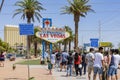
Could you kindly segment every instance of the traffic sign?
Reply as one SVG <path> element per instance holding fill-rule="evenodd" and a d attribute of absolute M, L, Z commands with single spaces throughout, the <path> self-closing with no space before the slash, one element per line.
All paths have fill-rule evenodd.
<path fill-rule="evenodd" d="M 34 29 L 33 24 L 19 24 L 19 31 L 20 35 L 34 35 Z"/>
<path fill-rule="evenodd" d="M 91 47 L 98 47 L 99 46 L 98 41 L 100 39 L 94 38 L 92 38 L 90 39 L 91 43 Z"/>

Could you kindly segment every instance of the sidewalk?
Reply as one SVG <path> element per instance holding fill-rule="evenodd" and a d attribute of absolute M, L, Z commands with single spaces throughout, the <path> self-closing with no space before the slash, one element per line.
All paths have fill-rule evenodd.
<path fill-rule="evenodd" d="M 66 77 L 66 72 L 64 70 L 61 72 L 59 72 L 55 69 L 53 69 L 53 75 L 48 75 L 48 71 L 49 72 L 47 68 L 47 65 L 31 65 L 30 68 L 30 77 L 35 77 L 35 80 L 88 80 L 87 75 L 88 74 L 84 75 L 80 76 L 82 77 L 78 76 L 80 77 L 75 77 L 75 75 L 74 75 L 70 77 Z M 16 69 L 14 70 L 12 70 L 12 65 L 17 62 L 22 60 L 24 59 L 18 59 L 15 61 L 5 61 L 5 65 L 4 67 L 0 67 L 0 80 L 28 80 L 28 66 L 26 65 L 16 65 Z M 118 75 L 120 75 L 120 70 L 119 68 L 119 72 L 118 70 L 119 74 Z M 119 77 L 119 80 L 120 80 L 120 76 Z M 93 80 L 92 78 L 91 80 Z M 99 80 L 98 78 L 97 80 Z"/>
<path fill-rule="evenodd" d="M 23 59 L 18 59 L 15 61 L 7 61 L 9 60 L 5 61 L 5 66 L 4 67 L 0 67 L 0 80 L 28 80 L 28 69 L 27 65 L 16 65 L 16 69 L 14 70 L 12 70 L 12 65 L 17 62 L 22 60 Z M 35 77 L 35 80 L 55 80 L 55 79 L 52 75 L 48 75 L 48 72 L 45 67 L 44 69 L 44 66 L 43 66 L 39 65 L 41 66 L 37 66 L 33 67 L 35 66 L 30 66 L 30 77 Z"/>
<path fill-rule="evenodd" d="M 53 71 L 53 75 L 55 78 L 55 80 L 88 80 L 87 74 L 85 75 L 83 75 L 80 77 L 81 76 L 75 77 L 75 75 L 68 77 L 66 77 L 66 72 L 64 70 L 61 72 L 59 72 L 54 69 Z M 118 71 L 118 76 L 119 76 L 118 80 L 120 80 L 120 68 Z M 93 80 L 93 73 L 91 76 L 91 80 Z M 99 80 L 98 76 L 96 80 Z"/>

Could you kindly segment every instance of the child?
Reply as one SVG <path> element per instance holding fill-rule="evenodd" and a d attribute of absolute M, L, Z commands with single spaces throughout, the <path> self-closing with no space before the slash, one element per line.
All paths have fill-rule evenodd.
<path fill-rule="evenodd" d="M 49 74 L 52 75 L 52 68 L 53 66 L 51 62 L 52 61 L 48 61 L 48 64 Z"/>

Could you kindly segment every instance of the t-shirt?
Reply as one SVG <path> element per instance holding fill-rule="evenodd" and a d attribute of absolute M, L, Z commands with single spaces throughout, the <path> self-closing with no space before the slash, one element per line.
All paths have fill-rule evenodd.
<path fill-rule="evenodd" d="M 80 57 L 79 55 L 77 60 L 74 59 L 74 64 L 81 64 L 82 59 L 81 55 Z"/>
<path fill-rule="evenodd" d="M 70 55 L 66 52 L 63 52 L 62 55 L 62 62 L 66 62 L 67 61 L 67 57 Z"/>
<path fill-rule="evenodd" d="M 85 63 L 86 56 L 85 52 L 82 56 L 82 63 Z"/>
<path fill-rule="evenodd" d="M 55 54 L 51 54 L 51 63 L 54 64 L 55 64 Z"/>
<path fill-rule="evenodd" d="M 115 56 L 114 54 L 114 62 L 115 68 L 119 68 L 118 67 L 120 60 L 120 55 L 116 54 Z"/>
<path fill-rule="evenodd" d="M 95 53 L 94 55 L 95 59 L 94 57 L 95 61 L 94 59 L 94 65 L 92 66 L 97 67 L 101 68 L 102 66 L 102 61 L 104 58 L 103 59 L 103 54 L 102 54 L 99 52 Z"/>
<path fill-rule="evenodd" d="M 93 66 L 94 62 L 93 60 L 94 58 L 94 54 L 90 52 L 90 53 L 87 54 L 86 57 L 88 64 L 88 66 Z"/>
<path fill-rule="evenodd" d="M 60 60 L 61 58 L 61 53 L 58 52 L 56 55 L 56 60 Z"/>
<path fill-rule="evenodd" d="M 73 62 L 73 57 L 72 56 L 68 56 L 67 59 L 67 64 L 72 64 Z"/>

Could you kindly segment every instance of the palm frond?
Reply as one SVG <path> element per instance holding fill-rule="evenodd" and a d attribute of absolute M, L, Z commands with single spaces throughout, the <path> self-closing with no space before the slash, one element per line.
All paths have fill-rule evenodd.
<path fill-rule="evenodd" d="M 93 12 L 95 11 L 91 9 L 91 5 L 87 5 L 87 2 L 88 4 L 89 0 L 73 0 L 73 2 L 70 0 L 68 0 L 69 6 L 66 6 L 62 8 L 62 13 L 60 14 L 76 14 L 82 17 L 86 17 L 84 16 L 87 15 L 87 12 Z"/>
<path fill-rule="evenodd" d="M 4 2 L 4 0 L 2 0 L 2 1 L 0 5 L 0 12 L 1 12 Z"/>
<path fill-rule="evenodd" d="M 14 14 L 13 17 L 21 13 L 22 14 L 21 18 L 23 19 L 27 18 L 28 20 L 28 18 L 34 22 L 35 21 L 35 17 L 39 22 L 41 17 L 42 18 L 41 14 L 40 13 L 41 10 L 45 10 L 42 6 L 42 5 L 39 1 L 35 0 L 21 0 L 23 1 L 18 1 L 15 3 L 16 4 L 14 5 L 19 7 L 19 9 L 16 9 Z"/>

